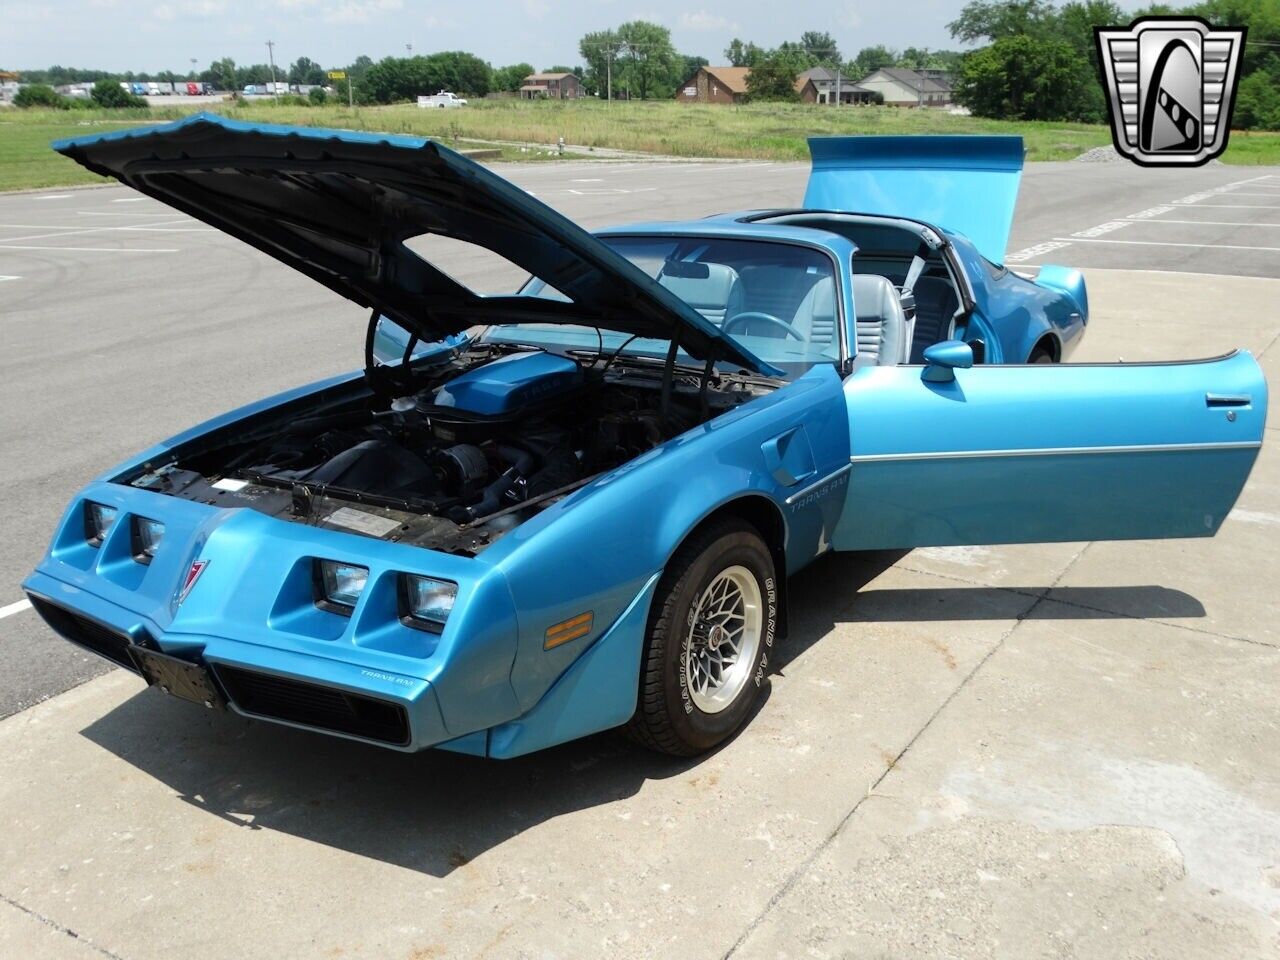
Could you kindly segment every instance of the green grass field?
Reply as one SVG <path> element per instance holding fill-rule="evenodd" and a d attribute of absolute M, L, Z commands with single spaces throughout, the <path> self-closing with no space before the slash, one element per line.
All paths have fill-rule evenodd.
<path fill-rule="evenodd" d="M 304 107 L 260 102 L 217 105 L 218 111 L 237 119 L 422 135 L 476 147 L 472 140 L 546 146 L 561 137 L 569 144 L 687 157 L 736 158 L 800 161 L 807 159 L 806 136 L 833 134 L 1017 133 L 1025 138 L 1029 160 L 1065 160 L 1110 142 L 1109 130 L 1102 125 L 992 121 L 935 111 L 869 107 L 835 109 L 799 104 L 757 104 L 734 107 L 680 104 L 673 102 L 569 102 L 481 101 L 460 110 L 421 110 L 414 106 L 362 107 L 353 111 L 344 106 Z M 99 180 L 48 150 L 48 142 L 56 138 L 175 118 L 198 107 L 182 108 L 179 101 L 172 107 L 120 112 L 0 110 L 0 190 L 89 183 Z M 1280 133 L 1234 133 L 1223 161 L 1237 164 L 1280 164 Z M 503 147 L 503 160 L 552 160 L 544 151 Z"/>

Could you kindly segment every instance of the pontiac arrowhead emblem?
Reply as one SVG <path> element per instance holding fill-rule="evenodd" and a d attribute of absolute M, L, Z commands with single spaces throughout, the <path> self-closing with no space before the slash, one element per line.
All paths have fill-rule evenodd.
<path fill-rule="evenodd" d="M 177 603 L 180 604 L 185 600 L 188 595 L 203 571 L 208 564 L 209 560 L 197 560 L 192 563 L 181 587 L 177 599 Z"/>
<path fill-rule="evenodd" d="M 1114 145 L 1119 153 L 1144 166 L 1200 165 L 1220 155 L 1226 147 L 1246 28 L 1214 28 L 1203 19 L 1188 17 L 1142 17 L 1127 27 L 1097 27 L 1095 34 L 1103 80 L 1106 88 Z"/>

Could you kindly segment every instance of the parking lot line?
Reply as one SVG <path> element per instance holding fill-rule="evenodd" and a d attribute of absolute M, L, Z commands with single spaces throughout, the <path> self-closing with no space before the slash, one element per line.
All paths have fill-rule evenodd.
<path fill-rule="evenodd" d="M 0 244 L 22 241 L 83 235 L 93 233 L 144 230 L 187 222 L 185 218 L 181 220 L 171 220 L 149 225 L 145 227 L 109 226 L 86 228 L 72 226 L 66 227 L 52 227 L 61 232 L 35 234 L 6 238 L 0 238 Z M 47 227 L 42 229 L 51 229 Z"/>
<path fill-rule="evenodd" d="M 1006 255 L 1005 262 L 1019 263 L 1062 248 L 1070 246 L 1070 241 L 1046 241 Z"/>
<path fill-rule="evenodd" d="M 172 211 L 159 212 L 152 214 L 142 213 L 138 213 L 130 211 L 87 211 L 81 210 L 74 212 L 78 215 L 97 216 L 124 217 L 153 219 L 160 218 L 166 218 L 172 215 Z M 185 217 L 190 220 L 195 218 Z"/>
<path fill-rule="evenodd" d="M 0 608 L 0 619 L 19 613 L 31 608 L 31 602 L 27 599 L 23 599 Z"/>
<path fill-rule="evenodd" d="M 1107 243 L 1114 244 L 1182 247 L 1201 249 L 1208 247 L 1215 249 L 1247 250 L 1269 252 L 1280 252 L 1280 247 L 1219 244 L 1185 243 L 1162 241 L 1132 240 L 1075 237 L 1071 238 L 1054 238 L 1055 240 L 1070 243 Z"/>
<path fill-rule="evenodd" d="M 1164 219 L 1156 217 L 1150 218 L 1131 217 L 1123 219 L 1132 222 L 1137 222 L 1155 224 L 1209 225 L 1220 226 L 1259 227 L 1280 227 L 1280 223 L 1272 222 L 1231 222 Z"/>
<path fill-rule="evenodd" d="M 1180 201 L 1173 201 L 1173 205 L 1178 206 L 1195 206 L 1205 208 L 1257 209 L 1280 209 L 1280 205 L 1246 204 L 1201 204 L 1192 202 Z"/>
<path fill-rule="evenodd" d="M 96 253 L 174 253 L 179 252 L 179 248 L 100 248 L 32 245 L 23 245 L 0 243 L 0 249 L 36 251 L 87 252 Z"/>

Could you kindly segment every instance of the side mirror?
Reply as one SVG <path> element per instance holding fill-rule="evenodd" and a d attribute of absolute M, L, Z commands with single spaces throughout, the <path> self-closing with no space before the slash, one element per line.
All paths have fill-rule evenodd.
<path fill-rule="evenodd" d="M 941 383 L 955 380 L 955 369 L 963 369 L 972 368 L 974 361 L 973 349 L 966 343 L 956 340 L 948 340 L 933 345 L 925 349 L 923 355 L 926 365 L 921 378 L 927 382 Z"/>

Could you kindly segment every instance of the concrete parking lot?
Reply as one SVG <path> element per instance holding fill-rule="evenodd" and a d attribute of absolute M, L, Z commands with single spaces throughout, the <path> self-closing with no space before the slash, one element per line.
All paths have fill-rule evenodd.
<path fill-rule="evenodd" d="M 691 762 L 659 758 L 605 735 L 505 764 L 436 753 L 404 756 L 175 704 L 55 638 L 22 601 L 17 584 L 37 560 L 66 501 L 90 475 L 184 426 L 267 393 L 359 365 L 364 312 L 237 242 L 120 187 L 0 197 L 0 764 L 0 957 L 656 957 L 1277 957 L 1280 946 L 1280 437 L 1272 427 L 1242 499 L 1214 540 L 939 549 L 827 557 L 794 583 L 792 628 L 762 708 L 742 734 L 712 756 Z M 1274 382 L 1280 362 L 1280 170 L 1214 166 L 1183 172 L 1113 164 L 1036 164 L 1026 172 L 1009 262 L 1020 269 L 1052 261 L 1086 268 L 1093 318 L 1078 359 L 1171 359 L 1251 349 Z M 808 171 L 796 165 L 613 163 L 519 165 L 501 171 L 587 226 L 797 203 Z M 478 284 L 494 276 L 482 258 L 456 256 L 451 268 Z"/>

